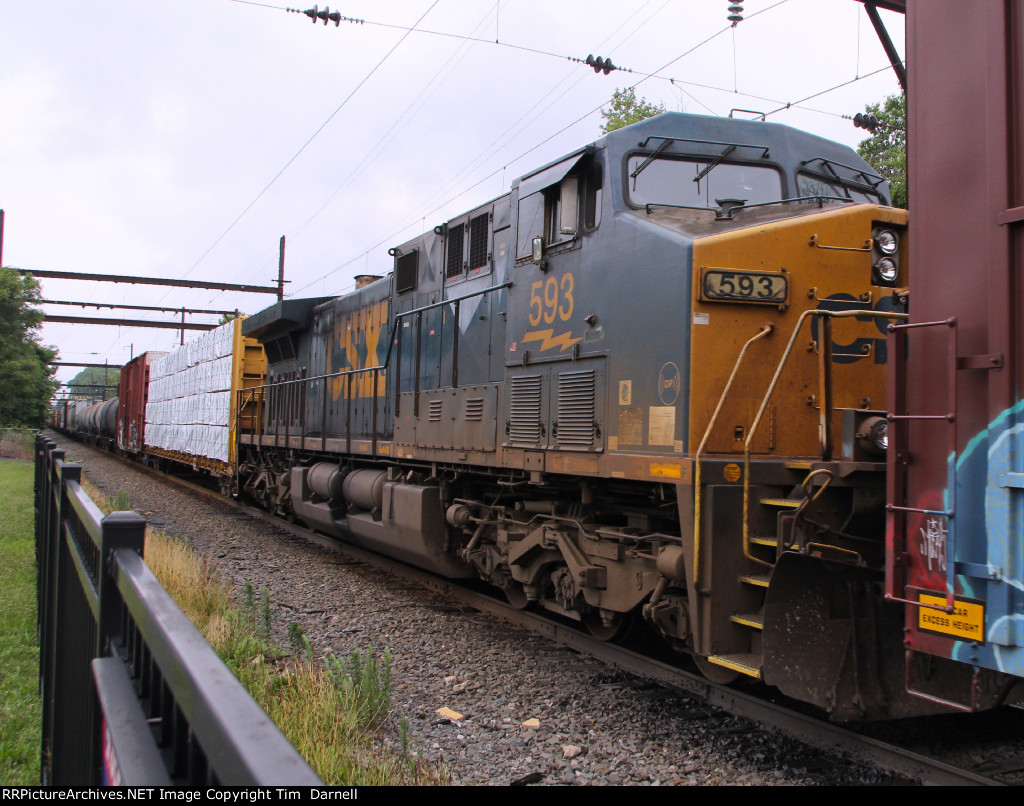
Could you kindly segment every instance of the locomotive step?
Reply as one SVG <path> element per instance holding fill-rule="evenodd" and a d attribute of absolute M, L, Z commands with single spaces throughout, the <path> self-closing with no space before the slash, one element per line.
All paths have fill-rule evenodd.
<path fill-rule="evenodd" d="M 761 504 L 767 506 L 773 506 L 785 508 L 797 508 L 803 503 L 803 499 L 781 498 L 763 498 L 759 500 Z"/>
<path fill-rule="evenodd" d="M 769 587 L 770 575 L 760 575 L 748 574 L 740 576 L 739 580 L 741 583 L 748 584 L 753 586 L 765 588 Z"/>
<path fill-rule="evenodd" d="M 786 468 L 793 470 L 810 470 L 812 467 L 812 462 L 809 460 L 791 460 L 785 462 Z"/>
<path fill-rule="evenodd" d="M 778 544 L 778 538 L 773 535 L 768 536 L 755 536 L 750 538 L 750 544 L 775 548 Z"/>
<path fill-rule="evenodd" d="M 749 653 L 739 653 L 724 655 L 713 655 L 708 657 L 708 661 L 717 665 L 725 667 L 757 679 L 761 679 L 761 671 L 762 659 L 760 655 Z"/>
<path fill-rule="evenodd" d="M 763 616 L 759 613 L 752 614 L 734 614 L 730 616 L 730 620 L 738 624 L 749 627 L 756 630 L 764 630 Z"/>

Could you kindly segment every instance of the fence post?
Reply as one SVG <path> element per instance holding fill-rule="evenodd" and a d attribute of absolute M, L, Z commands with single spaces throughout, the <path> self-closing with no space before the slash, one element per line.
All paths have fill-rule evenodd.
<path fill-rule="evenodd" d="M 77 519 L 69 499 L 68 486 L 70 482 L 80 482 L 82 467 L 77 464 L 57 463 L 59 451 L 54 451 L 54 474 L 58 486 L 55 491 L 59 503 L 50 531 L 53 567 L 50 625 L 48 645 L 49 664 L 47 686 L 50 694 L 45 701 L 48 719 L 44 727 L 48 742 L 44 750 L 44 782 L 62 785 L 95 785 L 98 781 L 98 759 L 93 756 L 94 710 L 90 670 L 92 637 L 95 633 L 94 617 L 81 586 L 77 581 L 78 572 L 73 556 L 69 531 L 75 528 Z"/>
<path fill-rule="evenodd" d="M 43 495 L 41 521 L 41 532 L 36 539 L 42 545 L 41 554 L 44 559 L 39 568 L 40 604 L 39 618 L 40 622 L 40 692 L 42 708 L 41 769 L 41 780 L 45 784 L 50 782 L 51 743 L 53 726 L 53 679 L 54 671 L 53 640 L 56 622 L 56 588 L 58 557 L 60 486 L 56 465 L 64 456 L 64 451 L 56 449 L 54 442 L 45 446 L 43 474 Z"/>
<path fill-rule="evenodd" d="M 48 544 L 45 538 L 48 533 L 48 523 L 50 494 L 49 479 L 49 454 L 56 445 L 50 440 L 38 434 L 36 442 L 35 461 L 35 540 L 37 579 L 37 641 L 42 645 L 43 627 L 45 623 L 48 602 L 46 582 L 49 566 Z M 43 666 L 41 657 L 39 669 L 40 691 L 42 693 Z"/>
<path fill-rule="evenodd" d="M 98 581 L 99 615 L 94 656 L 101 657 L 113 654 L 112 647 L 123 643 L 123 610 L 115 576 L 116 564 L 113 553 L 123 548 L 135 551 L 140 557 L 144 557 L 146 520 L 133 511 L 117 511 L 109 514 L 101 520 L 100 567 L 97 571 Z"/>

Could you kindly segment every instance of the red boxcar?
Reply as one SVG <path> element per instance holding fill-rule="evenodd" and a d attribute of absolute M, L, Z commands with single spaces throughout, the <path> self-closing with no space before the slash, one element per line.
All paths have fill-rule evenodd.
<path fill-rule="evenodd" d="M 912 692 L 965 709 L 985 708 L 1005 695 L 1015 678 L 1024 678 L 1024 358 L 1021 324 L 1024 319 L 1024 144 L 1024 3 L 1019 0 L 915 0 L 907 4 L 909 201 L 911 213 L 910 324 L 895 329 L 897 343 L 890 348 L 892 378 L 890 447 L 889 596 L 906 604 L 907 686 Z M 963 663 L 960 677 L 944 673 L 943 657 Z"/>
<path fill-rule="evenodd" d="M 148 392 L 150 364 L 167 353 L 156 351 L 148 351 L 135 358 L 124 366 L 121 371 L 119 391 L 119 406 L 117 420 L 117 445 L 122 452 L 133 454 L 138 453 L 142 450 L 144 443 L 145 417 Z"/>

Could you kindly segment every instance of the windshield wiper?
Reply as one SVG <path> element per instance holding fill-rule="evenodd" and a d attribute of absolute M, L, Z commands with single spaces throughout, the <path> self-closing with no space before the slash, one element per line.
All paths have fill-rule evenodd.
<path fill-rule="evenodd" d="M 815 162 L 820 162 L 826 171 L 834 177 L 836 181 L 843 185 L 857 189 L 867 189 L 874 192 L 880 184 L 885 181 L 883 177 L 860 168 L 848 165 L 823 157 L 816 157 L 800 162 L 803 167 Z M 845 169 L 853 173 L 852 177 L 841 176 L 835 169 L 837 167 Z"/>
<path fill-rule="evenodd" d="M 705 168 L 699 172 L 693 181 L 699 183 L 701 179 L 708 175 L 714 168 L 718 166 L 725 157 L 735 150 L 736 146 L 734 145 L 730 145 L 725 149 L 715 158 L 707 164 Z"/>
<path fill-rule="evenodd" d="M 835 201 L 845 203 L 854 203 L 854 199 L 837 196 L 815 195 L 785 199 L 748 205 L 743 203 L 729 205 L 729 202 L 737 202 L 741 200 L 716 200 L 721 206 L 716 212 L 716 220 L 732 220 L 734 211 L 767 206 L 771 206 L 792 203 L 799 203 L 816 201 L 819 208 L 824 206 L 825 201 Z"/>
<path fill-rule="evenodd" d="M 636 191 L 636 180 L 639 174 L 644 170 L 663 152 L 671 145 L 672 140 L 666 139 L 650 154 L 643 161 L 630 175 L 634 182 L 633 190 Z"/>

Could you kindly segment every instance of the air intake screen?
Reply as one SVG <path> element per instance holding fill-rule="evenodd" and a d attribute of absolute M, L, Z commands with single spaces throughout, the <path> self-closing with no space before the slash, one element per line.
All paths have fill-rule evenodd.
<path fill-rule="evenodd" d="M 399 256 L 396 260 L 395 279 L 397 292 L 403 292 L 415 289 L 417 285 L 418 265 L 418 251 L 415 250 L 409 253 Z"/>
<path fill-rule="evenodd" d="M 488 244 L 489 214 L 484 214 L 471 219 L 470 226 L 469 269 L 473 270 L 488 265 Z"/>
<path fill-rule="evenodd" d="M 448 250 L 446 268 L 446 277 L 451 278 L 461 274 L 463 267 L 463 261 L 465 226 L 463 223 L 450 228 L 447 237 L 447 248 Z"/>

